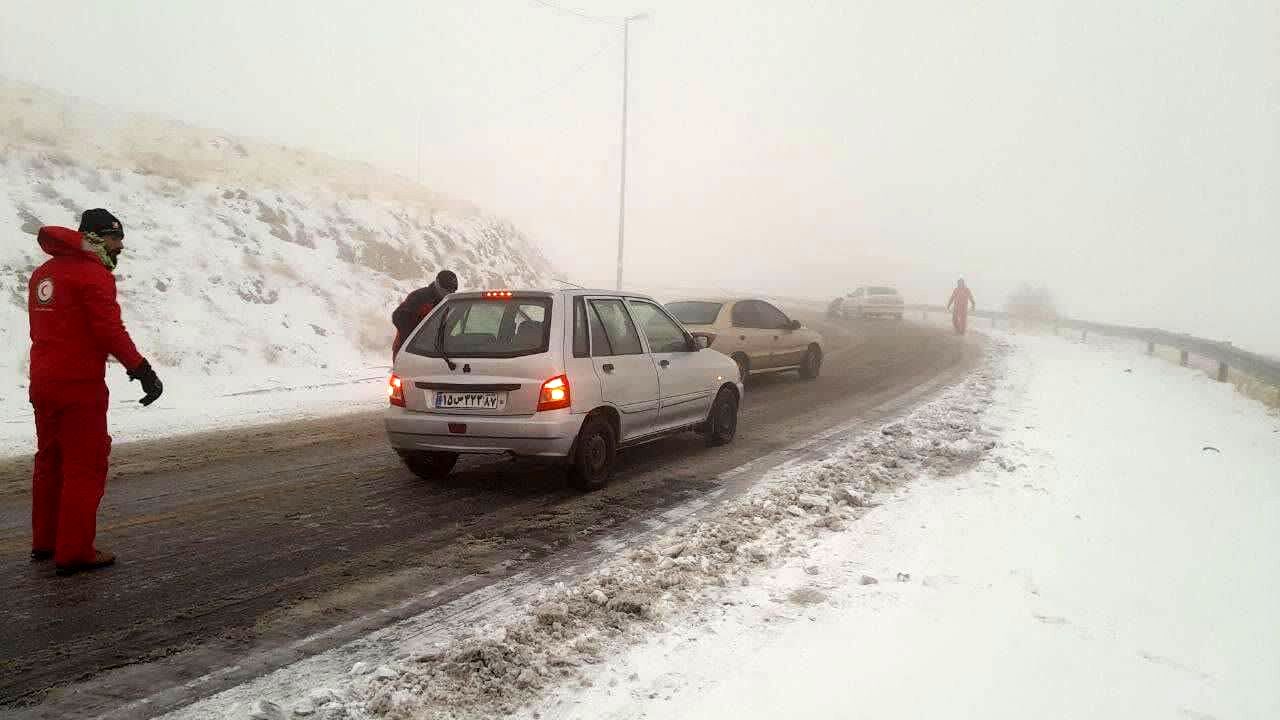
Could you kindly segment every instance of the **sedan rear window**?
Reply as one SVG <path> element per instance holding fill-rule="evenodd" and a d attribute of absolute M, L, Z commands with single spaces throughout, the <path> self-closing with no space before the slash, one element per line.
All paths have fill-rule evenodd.
<path fill-rule="evenodd" d="M 694 301 L 683 301 L 667 304 L 666 308 L 682 323 L 686 325 L 713 325 L 717 319 L 722 307 L 721 303 Z"/>
<path fill-rule="evenodd" d="M 444 354 L 450 357 L 516 357 L 545 353 L 548 349 L 550 329 L 551 300 L 547 298 L 516 298 L 507 299 L 469 298 L 451 299 L 435 312 L 404 348 L 406 352 L 429 357 L 441 357 L 440 342 L 444 345 Z"/>

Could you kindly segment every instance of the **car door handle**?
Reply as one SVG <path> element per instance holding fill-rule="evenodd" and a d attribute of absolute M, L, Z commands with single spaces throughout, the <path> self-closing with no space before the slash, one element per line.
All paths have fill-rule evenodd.
<path fill-rule="evenodd" d="M 606 373 L 612 373 L 615 369 L 613 364 L 607 363 L 602 365 L 602 371 Z"/>
<path fill-rule="evenodd" d="M 670 361 L 665 359 L 660 361 L 659 365 L 664 368 L 666 368 L 670 366 Z"/>

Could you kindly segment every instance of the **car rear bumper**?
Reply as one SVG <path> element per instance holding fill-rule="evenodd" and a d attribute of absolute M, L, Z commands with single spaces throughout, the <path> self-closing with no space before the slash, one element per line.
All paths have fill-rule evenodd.
<path fill-rule="evenodd" d="M 533 415 L 494 417 L 417 412 L 391 406 L 384 414 L 384 423 L 390 445 L 397 450 L 419 450 L 482 454 L 497 454 L 545 457 L 567 457 L 586 415 L 570 413 L 569 409 L 537 413 Z M 454 432 L 460 425 L 465 427 L 464 432 Z"/>

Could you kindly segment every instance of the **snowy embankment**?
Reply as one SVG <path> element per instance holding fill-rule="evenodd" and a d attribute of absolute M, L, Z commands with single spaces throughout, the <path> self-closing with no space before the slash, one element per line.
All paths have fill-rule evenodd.
<path fill-rule="evenodd" d="M 165 397 L 144 411 L 134 402 L 141 393 L 117 365 L 107 369 L 113 396 L 112 429 L 117 441 L 384 404 L 383 385 L 391 338 L 390 312 L 409 290 L 427 283 L 440 268 L 452 268 L 466 288 L 547 284 L 552 270 L 540 253 L 512 225 L 374 168 L 305 151 L 234 138 L 152 117 L 125 115 L 0 78 L 0 223 L 8 237 L 0 246 L 0 455 L 30 451 L 33 434 L 26 387 L 28 353 L 27 278 L 46 259 L 33 234 L 42 223 L 75 226 L 83 208 L 107 207 L 122 219 L 128 234 L 117 277 L 124 319 L 140 349 L 166 382 Z"/>
<path fill-rule="evenodd" d="M 513 712 L 528 718 L 1025 717 L 1280 717 L 1279 620 L 1274 611 L 1280 575 L 1272 550 L 1280 544 L 1280 417 L 1198 374 L 1128 350 L 1104 349 L 1046 337 L 1015 337 L 969 380 L 877 433 L 854 437 L 825 461 L 787 468 L 740 497 L 574 580 L 544 589 L 539 601 L 445 640 L 409 622 L 377 642 L 383 656 L 338 651 L 178 712 L 173 717 L 478 718 Z"/>

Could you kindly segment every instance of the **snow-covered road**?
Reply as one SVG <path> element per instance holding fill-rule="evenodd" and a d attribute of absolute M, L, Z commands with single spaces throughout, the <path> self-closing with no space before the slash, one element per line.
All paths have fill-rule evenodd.
<path fill-rule="evenodd" d="M 1280 586 L 1280 421 L 1274 413 L 1197 373 L 1140 355 L 1132 348 L 1099 349 L 1054 338 L 1018 337 L 984 423 L 1001 434 L 999 448 L 974 470 L 953 477 L 924 477 L 906 486 L 844 532 L 835 533 L 700 610 L 671 620 L 672 627 L 591 671 L 587 687 L 561 688 L 522 714 L 544 718 L 1029 718 L 1280 718 L 1280 618 L 1275 611 Z"/>

